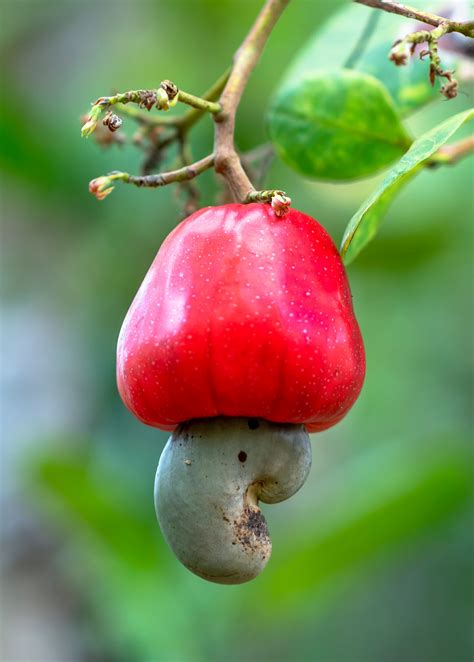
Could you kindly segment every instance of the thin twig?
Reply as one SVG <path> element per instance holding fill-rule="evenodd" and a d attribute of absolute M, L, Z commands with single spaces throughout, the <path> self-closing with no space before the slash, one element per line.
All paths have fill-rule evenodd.
<path fill-rule="evenodd" d="M 444 146 L 437 151 L 430 160 L 429 166 L 434 167 L 440 165 L 453 165 L 470 154 L 474 153 L 474 135 L 465 139 L 460 140 L 452 144 Z"/>
<path fill-rule="evenodd" d="M 100 177 L 91 181 L 89 185 L 89 191 L 93 194 L 100 200 L 104 199 L 114 188 L 113 182 L 120 181 L 140 187 L 153 188 L 161 187 L 172 183 L 188 181 L 194 178 L 209 169 L 213 167 L 215 159 L 213 153 L 196 162 L 176 170 L 158 174 L 140 176 L 118 171 L 114 171 L 105 176 Z"/>
<path fill-rule="evenodd" d="M 176 118 L 176 125 L 182 133 L 183 132 L 187 131 L 193 126 L 206 114 L 206 111 L 196 108 L 190 108 L 185 114 L 180 117 Z M 202 99 L 210 101 L 217 101 L 219 98 L 226 84 L 230 74 L 230 67 L 219 78 L 202 96 Z"/>
<path fill-rule="evenodd" d="M 258 61 L 273 28 L 290 0 L 267 0 L 246 38 L 235 55 L 230 73 L 226 72 L 204 96 L 199 98 L 181 91 L 169 80 L 162 81 L 158 90 L 138 90 L 99 99 L 92 107 L 88 120 L 83 127 L 83 135 L 87 136 L 92 133 L 103 110 L 108 111 L 109 115 L 108 122 L 114 126 L 122 121 L 108 110 L 111 106 L 133 102 L 149 110 L 155 105 L 164 111 L 180 100 L 193 106 L 185 115 L 165 123 L 175 131 L 169 136 L 157 141 L 151 156 L 159 157 L 164 146 L 163 139 L 167 144 L 178 139 L 182 148 L 186 133 L 192 125 L 200 119 L 205 112 L 210 112 L 215 121 L 215 153 L 195 163 L 171 172 L 138 176 L 116 171 L 104 177 L 100 177 L 90 182 L 89 189 L 99 199 L 105 198 L 113 189 L 113 183 L 118 180 L 144 187 L 159 187 L 174 182 L 188 181 L 213 166 L 217 172 L 223 175 L 235 199 L 241 202 L 253 200 L 270 202 L 277 215 L 285 215 L 292 200 L 281 191 L 273 190 L 260 192 L 255 190 L 242 165 L 234 144 L 235 115 L 242 95 L 249 78 Z M 151 129 L 162 123 L 143 120 L 142 114 L 127 113 Z"/>
<path fill-rule="evenodd" d="M 166 149 L 175 142 L 179 134 L 176 130 L 170 134 L 163 136 L 160 128 L 157 127 L 148 132 L 149 147 L 146 153 L 146 157 L 141 166 L 141 175 L 148 175 L 157 169 L 166 156 Z"/>
<path fill-rule="evenodd" d="M 180 118 L 173 116 L 159 114 L 161 115 L 151 115 L 136 108 L 135 107 L 119 103 L 116 107 L 116 112 L 122 115 L 124 115 L 134 120 L 139 124 L 153 128 L 159 126 L 175 126 L 177 122 Z"/>
<path fill-rule="evenodd" d="M 438 51 L 438 42 L 441 37 L 452 32 L 457 32 L 474 39 L 474 21 L 458 22 L 427 12 L 418 10 L 410 6 L 388 0 L 353 0 L 363 5 L 416 20 L 434 26 L 434 30 L 420 30 L 408 35 L 402 39 L 397 40 L 393 45 L 388 58 L 398 66 L 402 66 L 407 64 L 409 56 L 414 54 L 417 44 L 427 43 L 428 48 L 420 52 L 420 59 L 428 55 L 430 60 L 429 77 L 432 86 L 437 77 L 446 79 L 445 83 L 441 86 L 440 91 L 446 98 L 451 99 L 457 96 L 459 85 L 452 72 L 443 69 Z"/>
<path fill-rule="evenodd" d="M 265 176 L 275 156 L 275 151 L 271 143 L 266 143 L 256 147 L 251 150 L 240 155 L 241 161 L 246 173 L 258 188 L 262 187 Z"/>
<path fill-rule="evenodd" d="M 140 187 L 145 187 L 154 188 L 164 186 L 171 183 L 188 181 L 193 179 L 207 170 L 213 167 L 214 163 L 214 155 L 211 154 L 198 161 L 178 169 L 164 173 L 150 175 L 144 176 L 130 175 L 122 180 Z"/>
<path fill-rule="evenodd" d="M 221 108 L 220 104 L 215 102 L 210 101 L 185 92 L 181 90 L 178 93 L 178 101 L 182 102 L 197 109 L 207 112 L 214 113 L 220 112 Z"/>
<path fill-rule="evenodd" d="M 443 23 L 449 23 L 449 28 L 448 32 L 457 32 L 469 37 L 474 37 L 474 21 L 460 22 L 449 20 L 433 13 L 419 10 L 410 6 L 389 0 L 354 0 L 354 2 L 395 14 L 419 21 L 435 27 L 439 26 Z"/>
<path fill-rule="evenodd" d="M 180 116 L 156 115 L 151 115 L 132 106 L 122 104 L 118 104 L 116 110 L 119 114 L 128 116 L 144 126 L 154 127 L 163 125 L 177 128 L 181 131 L 186 131 L 192 127 L 202 116 L 206 114 L 207 110 L 198 106 L 192 107 L 184 114 Z M 208 101 L 213 102 L 217 100 L 222 92 L 229 76 L 230 70 L 229 68 L 199 99 L 204 102 Z M 186 93 L 180 92 L 180 96 Z M 189 95 L 196 99 L 193 95 Z"/>
<path fill-rule="evenodd" d="M 178 191 L 181 189 L 186 194 L 186 201 L 184 207 L 185 217 L 196 211 L 199 207 L 200 196 L 200 192 L 194 181 L 190 180 L 186 180 L 179 184 Z M 180 138 L 178 143 L 179 147 L 179 154 L 183 167 L 192 164 L 192 152 L 189 142 L 186 140 L 184 134 Z"/>
<path fill-rule="evenodd" d="M 168 80 L 163 80 L 157 89 L 138 89 L 99 98 L 93 104 L 86 123 L 82 127 L 82 137 L 87 137 L 93 133 L 102 114 L 106 112 L 109 120 L 116 121 L 121 124 L 121 120 L 109 110 L 119 104 L 123 111 L 126 104 L 132 103 L 149 111 L 154 107 L 158 110 L 167 111 L 179 101 L 199 110 L 216 114 L 222 109 L 218 103 L 201 98 L 178 89 L 176 85 Z M 172 119 L 166 122 L 155 122 L 159 124 L 165 124 L 180 125 L 177 120 Z M 141 117 L 132 111 L 131 115 L 142 122 Z"/>
<path fill-rule="evenodd" d="M 377 24 L 381 15 L 380 12 L 371 12 L 368 17 L 367 21 L 354 46 L 344 64 L 344 68 L 351 69 L 355 67 L 355 66 L 362 56 L 367 47 L 370 40 L 377 26 Z"/>
<path fill-rule="evenodd" d="M 449 24 L 446 22 L 431 30 L 423 30 L 412 33 L 403 38 L 396 41 L 393 45 L 388 58 L 398 66 L 407 64 L 409 56 L 415 53 L 416 45 L 426 43 L 428 48 L 421 51 L 419 55 L 421 60 L 428 55 L 430 61 L 429 74 L 429 79 L 432 85 L 434 85 L 436 77 L 445 78 L 446 82 L 439 90 L 446 98 L 451 99 L 457 96 L 458 88 L 458 82 L 454 77 L 452 71 L 444 70 L 441 63 L 441 59 L 438 50 L 438 45 L 439 39 L 449 32 Z"/>

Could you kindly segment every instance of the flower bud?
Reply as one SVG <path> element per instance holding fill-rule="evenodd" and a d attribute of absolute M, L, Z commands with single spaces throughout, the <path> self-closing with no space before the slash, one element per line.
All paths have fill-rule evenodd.
<path fill-rule="evenodd" d="M 179 91 L 177 86 L 171 81 L 169 80 L 165 80 L 161 82 L 160 86 L 167 94 L 170 102 L 173 101 L 178 94 Z"/>
<path fill-rule="evenodd" d="M 456 97 L 458 93 L 458 83 L 456 79 L 452 78 L 447 82 L 440 88 L 440 93 L 449 100 Z"/>
<path fill-rule="evenodd" d="M 408 60 L 408 51 L 405 43 L 401 42 L 402 43 L 396 43 L 392 48 L 389 54 L 389 60 L 393 62 L 397 66 L 403 66 L 407 64 Z"/>
<path fill-rule="evenodd" d="M 156 91 L 156 106 L 158 110 L 163 110 L 167 111 L 170 107 L 170 100 L 168 95 L 166 91 L 161 87 Z"/>
<path fill-rule="evenodd" d="M 155 105 L 156 101 L 156 95 L 154 92 L 147 90 L 143 91 L 140 91 L 140 95 L 139 108 L 146 108 L 149 112 L 154 105 Z"/>
<path fill-rule="evenodd" d="M 162 108 L 166 110 L 176 105 L 178 101 L 178 96 L 179 90 L 177 86 L 173 82 L 169 80 L 165 80 L 160 83 L 160 88 L 166 92 L 168 99 L 168 103 L 167 108 Z"/>
<path fill-rule="evenodd" d="M 97 125 L 97 121 L 96 121 L 89 118 L 88 119 L 81 129 L 81 136 L 86 138 L 90 136 L 94 131 Z"/>
<path fill-rule="evenodd" d="M 110 110 L 105 116 L 102 123 L 112 132 L 114 132 L 120 128 L 122 124 L 122 119 L 114 113 L 113 114 Z"/>
<path fill-rule="evenodd" d="M 271 204 L 272 208 L 277 216 L 281 217 L 285 216 L 288 212 L 290 208 L 291 204 L 291 198 L 287 196 L 282 192 L 277 192 L 272 196 L 271 200 Z"/>
<path fill-rule="evenodd" d="M 110 194 L 114 188 L 112 185 L 111 187 L 112 181 L 109 177 L 105 176 L 101 176 L 90 181 L 89 186 L 89 192 L 95 196 L 98 201 L 102 200 Z"/>
<path fill-rule="evenodd" d="M 94 131 L 97 125 L 98 120 L 102 111 L 101 105 L 99 103 L 100 100 L 93 105 L 89 114 L 86 123 L 82 126 L 81 133 L 82 137 L 89 137 Z"/>

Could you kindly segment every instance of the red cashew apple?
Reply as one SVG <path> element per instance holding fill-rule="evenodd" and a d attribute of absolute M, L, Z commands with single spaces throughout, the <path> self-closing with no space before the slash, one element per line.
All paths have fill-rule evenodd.
<path fill-rule="evenodd" d="M 257 204 L 232 204 L 202 209 L 183 221 L 164 241 L 123 323 L 118 345 L 117 374 L 119 391 L 127 407 L 144 423 L 173 432 L 160 460 L 155 485 L 156 510 L 164 535 L 180 560 L 197 575 L 223 583 L 238 583 L 255 577 L 267 562 L 271 548 L 265 521 L 257 505 L 259 500 L 270 503 L 286 499 L 302 485 L 312 463 L 308 432 L 324 430 L 342 419 L 358 397 L 366 371 L 362 339 L 353 310 L 349 285 L 339 253 L 326 230 L 311 217 L 293 209 L 282 218 L 276 216 L 270 205 Z"/>

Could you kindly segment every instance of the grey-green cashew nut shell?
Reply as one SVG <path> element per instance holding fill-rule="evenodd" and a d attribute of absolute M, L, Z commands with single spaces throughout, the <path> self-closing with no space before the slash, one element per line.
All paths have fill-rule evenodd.
<path fill-rule="evenodd" d="M 163 451 L 157 470 L 155 482 L 155 506 L 159 522 L 165 538 L 179 560 L 190 570 L 204 579 L 225 584 L 235 584 L 247 581 L 258 575 L 266 564 L 271 554 L 271 544 L 265 519 L 258 506 L 258 501 L 276 503 L 291 497 L 303 484 L 311 467 L 311 448 L 308 433 L 303 425 L 278 424 L 259 419 L 219 417 L 193 421 L 181 425 L 173 433 Z"/>

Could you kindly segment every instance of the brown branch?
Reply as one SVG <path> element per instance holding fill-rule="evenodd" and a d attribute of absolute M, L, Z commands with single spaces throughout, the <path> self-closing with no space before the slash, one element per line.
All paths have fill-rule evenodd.
<path fill-rule="evenodd" d="M 413 55 L 417 44 L 427 43 L 428 48 L 421 51 L 419 55 L 421 60 L 428 55 L 430 61 L 429 74 L 429 80 L 433 86 L 437 77 L 446 79 L 445 84 L 440 88 L 440 92 L 448 99 L 456 97 L 458 90 L 458 82 L 453 76 L 453 72 L 443 69 L 438 49 L 438 43 L 440 38 L 448 33 L 449 28 L 448 23 L 441 23 L 439 26 L 431 30 L 423 30 L 412 33 L 403 38 L 396 41 L 393 45 L 388 58 L 398 66 L 407 64 L 409 55 Z"/>
<path fill-rule="evenodd" d="M 114 171 L 105 176 L 100 177 L 91 181 L 89 185 L 89 191 L 100 200 L 104 199 L 113 189 L 113 182 L 120 181 L 140 187 L 155 188 L 167 185 L 172 183 L 188 181 L 193 179 L 200 174 L 213 167 L 215 159 L 213 153 L 196 162 L 176 170 L 158 174 L 140 176 L 118 171 Z"/>
<path fill-rule="evenodd" d="M 240 158 L 245 171 L 251 180 L 260 188 L 263 184 L 264 179 L 271 164 L 275 156 L 275 151 L 270 142 L 265 144 L 262 144 L 245 153 L 241 154 Z"/>
<path fill-rule="evenodd" d="M 151 128 L 159 126 L 163 126 L 175 128 L 182 132 L 188 130 L 207 113 L 207 109 L 192 107 L 184 114 L 177 117 L 175 116 L 151 115 L 132 106 L 128 106 L 119 103 L 116 108 L 117 112 L 133 119 L 138 123 Z M 230 68 L 199 98 L 204 101 L 214 102 L 217 101 L 224 88 L 229 76 Z"/>
<path fill-rule="evenodd" d="M 474 21 L 461 22 L 453 21 L 437 15 L 433 13 L 419 10 L 410 6 L 388 0 L 354 0 L 354 2 L 370 7 L 383 10 L 384 11 L 402 16 L 436 27 L 447 23 L 449 27 L 447 32 L 457 32 L 469 37 L 474 37 Z"/>
<path fill-rule="evenodd" d="M 119 103 L 116 107 L 116 112 L 120 114 L 131 118 L 141 125 L 152 128 L 159 126 L 174 127 L 180 118 L 171 116 L 161 115 L 158 116 L 149 114 L 140 110 L 137 108 Z"/>
<path fill-rule="evenodd" d="M 158 90 L 136 90 L 101 98 L 93 104 L 88 120 L 81 131 L 85 137 L 94 131 L 101 113 L 118 104 L 135 103 L 149 111 L 154 105 L 163 110 L 167 110 L 179 100 L 194 106 L 184 116 L 165 122 L 171 129 L 171 135 L 157 140 L 151 152 L 152 158 L 159 157 L 164 146 L 175 140 L 182 144 L 187 130 L 207 112 L 215 119 L 215 153 L 197 162 L 174 171 L 158 174 L 146 174 L 139 176 L 117 171 L 90 181 L 89 190 L 100 200 L 106 197 L 113 189 L 113 182 L 118 180 L 143 187 L 159 187 L 170 183 L 188 181 L 211 167 L 224 177 L 235 200 L 242 202 L 258 201 L 270 202 L 278 215 L 285 215 L 292 200 L 281 190 L 256 191 L 242 165 L 234 143 L 235 117 L 240 100 L 249 78 L 259 59 L 274 26 L 290 0 L 267 0 L 254 24 L 236 54 L 229 74 L 224 74 L 204 97 L 199 98 L 181 91 L 169 80 L 162 81 Z M 144 120 L 142 113 L 125 111 L 144 126 L 144 130 L 156 130 L 150 121 Z M 112 116 L 113 123 L 120 123 L 120 118 Z M 155 126 L 164 123 L 156 121 Z"/>
<path fill-rule="evenodd" d="M 101 97 L 94 102 L 86 122 L 82 128 L 82 137 L 88 137 L 93 133 L 102 113 L 105 112 L 121 124 L 121 120 L 109 110 L 119 103 L 122 111 L 140 122 L 145 123 L 140 114 L 126 109 L 125 104 L 137 104 L 139 108 L 144 108 L 149 111 L 154 107 L 158 110 L 167 111 L 179 101 L 188 105 L 201 112 L 217 113 L 222 109 L 218 103 L 191 94 L 179 89 L 175 84 L 168 80 L 164 80 L 156 90 L 150 89 L 146 90 L 142 89 L 133 90 L 108 96 Z M 179 125 L 179 121 L 173 118 L 168 120 L 161 119 L 157 124 Z"/>
<path fill-rule="evenodd" d="M 176 170 L 163 173 L 143 176 L 129 175 L 124 181 L 135 185 L 139 187 L 147 187 L 154 188 L 164 186 L 171 183 L 188 181 L 193 179 L 207 170 L 213 167 L 214 163 L 214 155 L 211 154 L 196 162 Z"/>
<path fill-rule="evenodd" d="M 453 165 L 470 154 L 474 153 L 474 137 L 473 136 L 460 140 L 452 144 L 444 146 L 437 151 L 430 160 L 428 165 L 431 167 L 435 167 L 439 165 Z"/>
<path fill-rule="evenodd" d="M 180 183 L 178 187 L 178 191 L 183 191 L 186 198 L 183 210 L 186 217 L 190 215 L 199 209 L 200 193 L 199 189 L 193 180 L 187 180 Z M 191 165 L 193 160 L 191 148 L 184 135 L 182 135 L 179 141 L 179 155 L 183 166 Z"/>
<path fill-rule="evenodd" d="M 217 172 L 224 176 L 235 199 L 244 202 L 250 192 L 254 189 L 242 166 L 234 144 L 235 115 L 242 95 L 249 78 L 258 61 L 273 28 L 290 0 L 267 0 L 250 31 L 239 49 L 235 54 L 231 73 L 220 99 L 221 112 L 213 116 L 216 123 L 215 134 L 215 168 Z"/>
<path fill-rule="evenodd" d="M 451 99 L 457 96 L 459 85 L 452 72 L 443 69 L 438 51 L 438 42 L 441 37 L 452 32 L 457 32 L 474 39 L 474 21 L 460 22 L 450 20 L 432 13 L 418 10 L 410 6 L 388 0 L 353 0 L 356 2 L 372 8 L 379 9 L 425 23 L 434 27 L 434 30 L 421 30 L 408 35 L 402 39 L 397 40 L 390 51 L 389 58 L 398 66 L 407 64 L 409 56 L 414 54 L 417 44 L 427 43 L 428 48 L 420 52 L 420 59 L 428 55 L 430 60 L 429 77 L 432 86 L 437 77 L 446 79 L 444 85 L 441 86 L 440 91 L 446 98 Z"/>

